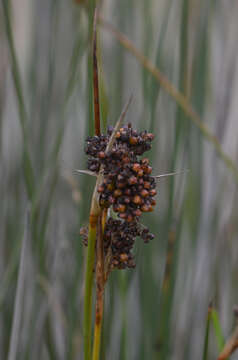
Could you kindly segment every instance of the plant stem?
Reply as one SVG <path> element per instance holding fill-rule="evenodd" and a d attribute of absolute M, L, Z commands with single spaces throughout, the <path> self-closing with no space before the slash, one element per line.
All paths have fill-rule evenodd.
<path fill-rule="evenodd" d="M 92 297 L 93 275 L 93 271 L 95 260 L 95 248 L 97 232 L 97 225 L 98 219 L 101 214 L 102 210 L 99 205 L 97 187 L 102 183 L 103 179 L 103 172 L 100 170 L 94 190 L 91 206 L 90 215 L 89 225 L 88 244 L 88 248 L 86 269 L 85 288 L 85 294 L 84 317 L 84 356 L 85 360 L 91 360 L 90 353 L 91 355 L 91 332 L 92 310 Z M 114 128 L 114 130 L 109 140 L 106 150 L 106 152 L 110 151 L 113 145 L 115 139 L 115 135 L 121 124 L 126 114 L 130 104 L 132 100 L 131 96 L 128 102 L 123 109 L 117 122 Z M 104 230 L 106 219 L 107 212 L 104 210 L 102 217 L 102 229 Z M 97 337 L 101 333 L 101 329 L 98 328 L 96 335 Z M 95 342 L 98 343 L 98 340 Z M 106 281 L 104 278 L 104 282 Z"/>
<path fill-rule="evenodd" d="M 100 353 L 101 335 L 103 315 L 104 290 L 105 285 L 104 272 L 104 258 L 103 235 L 103 223 L 102 225 L 103 218 L 102 214 L 98 219 L 98 225 L 97 248 L 97 254 L 96 277 L 96 287 L 97 285 L 96 294 L 96 310 L 95 321 L 94 336 L 93 355 L 92 360 L 98 360 Z"/>
<path fill-rule="evenodd" d="M 92 198 L 89 222 L 88 247 L 86 268 L 85 287 L 84 314 L 84 360 L 91 360 L 91 335 L 92 313 L 92 300 L 93 278 L 93 273 L 95 261 L 95 249 L 97 233 L 98 220 L 101 224 L 101 216 L 100 218 L 101 211 L 98 200 L 98 196 L 97 189 L 102 180 L 102 175 L 99 173 Z M 93 79 L 94 101 L 94 127 L 96 135 L 100 135 L 100 110 L 99 101 L 98 78 L 97 66 L 96 47 L 96 23 L 97 13 L 95 9 L 95 0 L 91 5 L 89 15 L 89 34 L 91 28 L 92 20 L 94 20 L 93 23 Z M 91 61 L 89 58 L 89 71 L 91 74 Z M 89 85 L 91 85 L 91 81 Z"/>
<path fill-rule="evenodd" d="M 209 305 L 207 317 L 206 328 L 205 338 L 204 343 L 203 356 L 203 360 L 207 360 L 208 354 L 209 338 L 209 334 L 211 319 L 212 305 Z"/>
<path fill-rule="evenodd" d="M 103 210 L 103 215 L 99 203 L 99 196 L 97 191 L 98 187 L 103 181 L 103 171 L 100 169 L 96 184 L 94 190 L 91 206 L 89 224 L 88 245 L 87 262 L 86 267 L 85 290 L 84 319 L 84 360 L 91 360 L 91 333 L 92 311 L 92 298 L 93 276 L 93 272 L 95 261 L 95 247 L 98 234 L 97 255 L 96 267 L 97 283 L 96 306 L 95 336 L 94 345 L 94 357 L 96 360 L 99 356 L 101 332 L 103 312 L 103 297 L 106 278 L 104 274 L 104 262 L 103 239 L 102 235 L 106 221 L 107 216 L 107 212 Z M 106 153 L 111 149 L 115 140 L 115 135 L 125 116 L 132 100 L 132 96 L 128 101 L 121 114 L 107 145 Z M 96 122 L 99 121 L 99 130 L 100 128 L 100 108 L 97 114 L 94 107 L 94 120 L 95 132 L 97 128 Z M 96 12 L 95 10 L 94 21 L 94 29 L 96 29 Z M 96 31 L 94 31 L 94 36 L 96 40 Z M 97 64 L 96 53 L 94 59 Z M 94 87 L 98 86 L 94 81 Z"/>
<path fill-rule="evenodd" d="M 225 341 L 222 330 L 221 325 L 217 311 L 213 308 L 212 307 L 211 316 L 212 323 L 214 330 L 216 339 L 219 351 L 223 351 L 222 350 L 225 344 Z"/>
<path fill-rule="evenodd" d="M 99 358 L 100 353 L 101 337 L 102 321 L 102 317 L 101 320 L 97 323 L 96 321 L 94 332 L 94 340 L 93 355 L 92 359 L 94 360 L 98 360 Z"/>
<path fill-rule="evenodd" d="M 90 360 L 91 356 L 91 333 L 92 311 L 92 297 L 93 275 L 93 271 L 95 256 L 96 231 L 96 224 L 94 222 L 89 225 L 88 246 L 87 262 L 86 269 L 85 291 L 84 308 L 84 360 Z M 91 220 L 94 218 L 90 216 Z"/>
<path fill-rule="evenodd" d="M 98 225 L 98 221 L 102 222 L 101 217 L 102 210 L 99 205 L 97 187 L 102 183 L 103 175 L 100 171 L 97 180 L 92 198 L 90 214 L 89 221 L 88 246 L 85 281 L 85 289 L 84 312 L 84 325 L 83 323 L 84 331 L 84 360 L 91 360 L 91 334 L 92 312 L 92 299 L 93 277 L 93 273 L 95 261 L 95 248 L 97 235 Z M 100 227 L 99 232 L 100 234 Z"/>
<path fill-rule="evenodd" d="M 94 190 L 91 206 L 89 221 L 88 247 L 86 267 L 85 288 L 84 313 L 84 356 L 85 360 L 91 360 L 91 334 L 92 312 L 92 299 L 93 277 L 93 273 L 95 261 L 95 248 L 97 232 L 97 225 L 101 212 L 98 202 L 98 196 L 97 189 L 102 180 L 102 176 L 103 175 L 99 174 L 97 180 Z"/>

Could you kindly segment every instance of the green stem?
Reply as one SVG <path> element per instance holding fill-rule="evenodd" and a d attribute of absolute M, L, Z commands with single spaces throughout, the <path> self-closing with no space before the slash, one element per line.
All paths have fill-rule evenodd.
<path fill-rule="evenodd" d="M 207 360 L 208 351 L 209 339 L 209 333 L 211 320 L 211 316 L 212 308 L 209 306 L 207 317 L 206 329 L 204 345 L 203 356 L 202 360 Z"/>
<path fill-rule="evenodd" d="M 97 225 L 98 219 L 101 213 L 101 209 L 98 202 L 98 194 L 97 189 L 99 185 L 102 181 L 102 175 L 99 173 L 92 198 L 90 214 L 89 221 L 88 246 L 86 265 L 85 282 L 85 288 L 84 311 L 83 333 L 84 337 L 84 360 L 91 360 L 91 336 L 92 314 L 92 295 L 93 283 L 95 260 L 95 250 L 97 231 Z"/>
<path fill-rule="evenodd" d="M 92 315 L 92 297 L 93 283 L 95 260 L 95 250 L 97 231 L 97 226 L 98 218 L 101 212 L 101 210 L 98 204 L 98 197 L 97 188 L 100 181 L 101 183 L 101 176 L 99 175 L 96 183 L 92 199 L 89 222 L 88 247 L 87 258 L 86 263 L 85 286 L 84 314 L 83 331 L 84 329 L 84 360 L 91 360 L 91 337 Z M 92 129 L 93 109 L 92 103 L 93 105 L 93 85 L 95 85 L 93 81 L 93 65 L 91 53 L 89 51 L 88 60 L 88 82 L 89 90 L 88 97 L 89 101 L 88 106 L 89 112 L 88 116 L 89 120 L 89 130 L 91 136 L 93 131 Z M 93 37 L 93 25 L 95 13 L 96 0 L 90 0 L 88 6 L 89 6 L 88 21 L 88 26 L 89 42 Z M 96 122 L 97 122 L 95 108 L 94 109 L 94 129 L 97 129 Z M 98 128 L 100 129 L 100 123 Z M 98 120 L 100 121 L 100 117 Z M 100 132 L 98 134 L 96 130 L 98 136 Z M 96 38 L 95 43 L 96 45 Z"/>
<path fill-rule="evenodd" d="M 214 330 L 217 343 L 219 351 L 223 351 L 222 350 L 225 344 L 225 341 L 222 330 L 219 318 L 217 311 L 213 308 L 211 314 L 211 318 Z"/>
<path fill-rule="evenodd" d="M 89 225 L 88 246 L 87 259 L 86 268 L 85 289 L 84 312 L 84 325 L 83 323 L 84 329 L 84 360 L 91 360 L 91 335 L 92 313 L 92 298 L 93 276 L 93 272 L 95 260 L 95 254 L 96 232 L 96 221 L 93 225 Z"/>
<path fill-rule="evenodd" d="M 103 223 L 106 222 L 107 211 L 103 211 L 103 213 L 98 218 L 97 244 L 96 246 L 97 256 L 96 254 L 97 259 L 96 270 L 96 306 L 95 317 L 94 338 L 93 351 L 93 355 L 92 360 L 99 360 L 100 354 L 101 337 L 102 327 L 103 316 L 104 294 L 105 283 L 104 260 L 104 256 L 103 235 L 103 231 L 104 227 Z"/>
<path fill-rule="evenodd" d="M 100 352 L 101 339 L 102 325 L 102 318 L 101 318 L 99 323 L 96 323 L 95 325 L 94 336 L 94 340 L 93 355 L 92 360 L 99 360 Z"/>

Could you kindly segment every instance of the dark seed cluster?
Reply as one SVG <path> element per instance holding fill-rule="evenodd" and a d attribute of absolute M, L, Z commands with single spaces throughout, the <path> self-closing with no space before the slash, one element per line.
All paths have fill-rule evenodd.
<path fill-rule="evenodd" d="M 100 205 L 103 207 L 109 207 L 112 205 L 114 211 L 123 219 L 130 222 L 141 216 L 142 212 L 148 212 L 152 211 L 155 204 L 154 196 L 156 195 L 155 185 L 155 179 L 151 176 L 152 168 L 149 164 L 149 160 L 146 158 L 139 160 L 137 155 L 141 155 L 151 148 L 151 142 L 154 138 L 153 134 L 147 133 L 146 131 L 138 133 L 129 125 L 121 128 L 116 134 L 116 139 L 114 145 L 111 150 L 107 153 L 105 151 L 110 136 L 114 128 L 108 128 L 108 135 L 95 136 L 87 139 L 86 152 L 89 156 L 88 165 L 89 171 L 98 172 L 102 164 L 104 175 L 104 181 L 98 189 L 100 196 Z"/>
<path fill-rule="evenodd" d="M 135 266 L 134 258 L 132 252 L 136 237 L 140 236 L 144 241 L 146 243 L 153 239 L 154 235 L 150 233 L 148 228 L 142 226 L 137 222 L 128 222 L 118 219 L 113 219 L 111 216 L 107 221 L 104 233 L 104 244 L 105 254 L 107 254 L 110 247 L 111 255 L 110 263 L 109 265 L 111 270 L 115 268 L 121 269 L 130 268 L 134 268 Z"/>
<path fill-rule="evenodd" d="M 86 154 L 89 155 L 88 164 L 88 170 L 98 173 L 101 167 L 103 171 L 104 181 L 98 188 L 100 207 L 105 208 L 112 207 L 113 211 L 117 214 L 120 219 L 114 220 L 110 218 L 106 226 L 105 240 L 105 244 L 110 243 L 108 239 L 111 238 L 113 262 L 113 267 L 121 268 L 134 266 L 131 252 L 136 236 L 140 236 L 147 242 L 151 235 L 142 235 L 143 231 L 139 231 L 139 219 L 143 212 L 148 212 L 152 211 L 155 204 L 156 186 L 155 180 L 151 175 L 152 169 L 147 158 L 140 158 L 140 156 L 150 149 L 154 135 L 146 131 L 138 132 L 132 128 L 131 123 L 119 129 L 115 135 L 115 140 L 111 149 L 106 152 L 106 148 L 114 127 L 109 127 L 106 135 L 95 136 L 87 138 L 85 150 Z M 105 248 L 107 251 L 107 244 Z M 109 232 L 112 234 L 110 237 Z"/>

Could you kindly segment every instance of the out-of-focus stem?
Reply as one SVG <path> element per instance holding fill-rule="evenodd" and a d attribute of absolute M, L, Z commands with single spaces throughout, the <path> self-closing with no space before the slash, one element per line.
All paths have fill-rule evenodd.
<path fill-rule="evenodd" d="M 204 345 L 203 354 L 203 360 L 207 360 L 208 356 L 209 337 L 209 334 L 211 319 L 212 305 L 210 304 L 208 308 L 207 320 L 206 325 L 206 329 Z"/>
<path fill-rule="evenodd" d="M 97 35 L 96 31 L 97 19 L 97 8 L 95 8 L 94 18 L 93 29 L 93 82 L 94 102 L 94 119 L 95 131 L 95 135 L 99 136 L 100 134 L 100 115 L 99 94 L 98 73 L 97 52 Z"/>
<path fill-rule="evenodd" d="M 13 81 L 15 89 L 17 101 L 19 118 L 22 132 L 23 142 L 23 168 L 25 184 L 27 192 L 28 198 L 32 201 L 34 190 L 35 192 L 35 180 L 33 168 L 30 156 L 29 143 L 29 139 L 27 125 L 27 114 L 26 107 L 23 95 L 23 88 L 21 79 L 19 66 L 16 53 L 13 36 L 10 18 L 10 2 L 6 0 L 2 0 L 3 8 L 5 22 L 6 32 L 9 48 L 12 71 Z"/>
<path fill-rule="evenodd" d="M 95 116 L 93 120 L 94 115 L 93 110 L 93 60 L 92 51 L 89 51 L 88 54 L 88 113 L 89 135 L 93 136 L 95 129 Z M 93 28 L 95 9 L 96 4 L 96 0 L 91 0 L 87 2 L 88 6 L 88 39 L 91 45 L 92 43 L 93 45 Z"/>

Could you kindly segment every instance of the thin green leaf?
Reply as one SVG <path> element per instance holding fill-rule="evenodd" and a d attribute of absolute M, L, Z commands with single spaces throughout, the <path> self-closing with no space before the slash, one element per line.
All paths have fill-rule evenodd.
<path fill-rule="evenodd" d="M 225 340 L 224 338 L 222 329 L 219 318 L 217 311 L 214 309 L 212 309 L 211 314 L 211 318 L 213 326 L 215 333 L 217 344 L 218 346 L 219 352 L 222 351 L 223 348 L 225 344 Z"/>
<path fill-rule="evenodd" d="M 16 54 L 13 37 L 11 24 L 10 17 L 10 2 L 6 0 L 3 0 L 3 7 L 5 23 L 6 31 L 7 38 L 10 52 L 10 57 L 12 69 L 12 73 L 14 84 L 17 100 L 18 110 L 20 121 L 23 139 L 23 169 L 26 188 L 27 190 L 28 198 L 32 199 L 35 186 L 35 182 L 33 168 L 30 157 L 29 146 L 29 139 L 27 127 L 27 114 L 26 107 L 23 95 L 23 90 L 19 66 Z"/>
<path fill-rule="evenodd" d="M 213 307 L 209 306 L 207 315 L 206 328 L 204 343 L 203 356 L 202 360 L 207 360 L 208 353 L 209 339 L 210 331 L 211 315 L 212 308 Z"/>
<path fill-rule="evenodd" d="M 16 294 L 15 298 L 13 318 L 11 334 L 10 341 L 9 349 L 8 360 L 16 360 L 18 352 L 17 352 L 20 339 L 20 335 L 21 331 L 20 331 L 22 316 L 23 305 L 24 291 L 24 287 L 26 271 L 26 252 L 29 234 L 29 214 L 28 209 L 25 216 L 24 233 L 22 243 L 18 276 Z"/>

